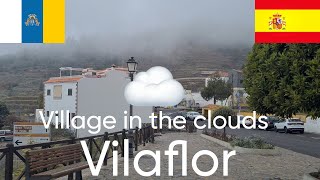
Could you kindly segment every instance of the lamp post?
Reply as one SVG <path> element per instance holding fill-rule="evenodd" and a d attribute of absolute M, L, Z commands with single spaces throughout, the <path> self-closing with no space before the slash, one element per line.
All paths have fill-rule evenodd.
<path fill-rule="evenodd" d="M 138 64 L 134 59 L 134 57 L 131 57 L 127 62 L 127 66 L 129 74 L 130 80 L 133 81 L 134 73 L 136 72 L 137 64 Z M 128 131 L 129 147 L 129 157 L 132 158 L 133 158 L 133 149 L 134 151 L 133 142 L 133 132 L 131 128 L 131 124 L 130 119 L 129 117 L 129 121 L 128 125 L 129 125 Z M 130 104 L 129 116 L 131 117 L 133 114 L 133 106 Z"/>

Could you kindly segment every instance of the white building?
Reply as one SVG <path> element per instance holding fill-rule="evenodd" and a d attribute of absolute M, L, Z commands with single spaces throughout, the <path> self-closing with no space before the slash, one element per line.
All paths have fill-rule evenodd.
<path fill-rule="evenodd" d="M 216 76 L 216 78 L 220 79 L 226 82 L 228 82 L 230 78 L 230 76 L 228 72 L 222 71 L 212 71 L 212 74 L 210 76 L 205 79 L 205 87 L 207 87 L 209 82 L 212 78 L 213 77 L 209 77 L 212 76 Z"/>
<path fill-rule="evenodd" d="M 101 116 L 102 118 L 106 116 L 113 116 L 117 120 L 116 127 L 111 130 L 102 129 L 100 135 L 106 131 L 111 132 L 119 131 L 124 129 L 124 111 L 129 112 L 129 105 L 126 101 L 124 95 L 124 89 L 129 81 L 127 69 L 113 67 L 100 71 L 95 71 L 91 69 L 76 69 L 77 71 L 81 71 L 81 75 L 74 75 L 70 72 L 70 76 L 63 76 L 51 78 L 48 81 L 44 82 L 44 108 L 45 116 L 48 117 L 51 111 L 60 111 L 62 110 L 70 112 L 70 119 L 75 116 L 83 116 L 87 117 L 92 116 Z M 139 115 L 142 119 L 142 123 L 150 123 L 149 117 L 152 112 L 152 107 L 133 107 L 133 115 Z M 79 129 L 76 133 L 78 137 L 90 136 L 87 129 Z M 138 120 L 133 122 L 134 127 L 138 125 Z M 71 67 L 66 69 L 72 71 Z M 66 70 L 65 68 L 61 70 Z"/>
<path fill-rule="evenodd" d="M 45 88 L 44 97 L 44 111 L 46 112 L 46 116 L 49 117 L 49 113 L 52 111 L 59 111 L 63 110 L 65 111 L 69 110 L 70 114 L 73 116 L 78 113 L 77 112 L 77 105 L 78 85 L 79 81 L 84 77 L 80 76 L 74 77 L 75 76 L 72 76 L 68 77 L 63 77 L 51 78 L 47 81 L 44 84 L 44 90 Z"/>
<path fill-rule="evenodd" d="M 213 99 L 208 101 L 207 101 L 204 99 L 202 97 L 200 92 L 193 92 L 192 94 L 191 90 L 186 90 L 186 94 L 184 100 L 183 99 L 182 104 L 187 108 L 192 108 L 199 107 L 201 108 L 210 104 L 213 104 Z M 227 105 L 227 100 L 221 101 L 217 100 L 216 105 L 225 106 Z"/>
<path fill-rule="evenodd" d="M 204 99 L 202 97 L 200 92 L 195 92 L 197 93 L 192 93 L 192 96 L 196 104 L 199 104 L 199 107 L 203 107 L 214 103 L 214 98 L 208 101 L 207 101 Z M 217 100 L 216 103 L 216 105 L 225 106 L 227 106 L 227 100 L 221 101 Z"/>

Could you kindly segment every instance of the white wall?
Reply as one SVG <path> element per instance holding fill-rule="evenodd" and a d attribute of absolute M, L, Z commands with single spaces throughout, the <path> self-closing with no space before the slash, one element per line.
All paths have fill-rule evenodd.
<path fill-rule="evenodd" d="M 209 77 L 205 79 L 205 87 L 207 87 L 209 82 L 212 78 Z M 220 77 L 218 78 L 224 81 L 227 82 L 229 81 L 229 77 Z"/>
<path fill-rule="evenodd" d="M 317 133 L 320 134 L 320 118 L 314 119 L 310 118 L 312 117 L 307 117 L 306 119 L 305 128 L 305 132 L 313 133 Z"/>
<path fill-rule="evenodd" d="M 59 111 L 64 110 L 65 112 L 69 109 L 70 113 L 76 113 L 77 93 L 77 82 L 69 82 L 67 83 L 49 83 L 45 84 L 44 89 L 44 103 L 45 101 L 44 110 L 46 116 L 46 111 Z M 62 85 L 62 98 L 60 99 L 54 99 L 53 96 L 54 92 L 53 91 L 55 85 Z M 72 89 L 72 96 L 68 96 L 68 89 Z M 47 96 L 47 89 L 49 89 L 52 91 L 51 92 L 50 96 Z"/>
<path fill-rule="evenodd" d="M 42 122 L 40 114 L 40 110 L 42 112 L 45 110 L 43 109 L 36 109 L 35 114 L 35 122 Z"/>
<path fill-rule="evenodd" d="M 106 77 L 100 78 L 83 78 L 79 81 L 78 86 L 78 115 L 88 117 L 93 115 L 105 117 L 106 116 L 111 115 L 115 117 L 117 121 L 116 127 L 112 130 L 102 129 L 100 135 L 107 131 L 110 133 L 124 129 L 124 111 L 127 111 L 129 115 L 129 105 L 126 101 L 124 95 L 124 90 L 126 85 L 129 81 L 128 75 L 124 72 L 120 71 L 112 70 L 108 72 Z M 133 107 L 133 115 L 138 115 L 142 117 L 143 123 L 149 123 L 150 121 L 148 117 L 152 112 L 152 107 Z M 88 133 L 88 130 L 77 130 L 78 137 L 91 136 L 92 134 Z M 138 125 L 137 123 L 134 123 L 134 127 Z"/>

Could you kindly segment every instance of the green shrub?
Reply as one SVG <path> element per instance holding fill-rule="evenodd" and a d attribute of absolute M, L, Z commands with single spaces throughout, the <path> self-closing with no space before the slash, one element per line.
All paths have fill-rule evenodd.
<path fill-rule="evenodd" d="M 229 121 L 229 117 L 231 117 L 231 123 L 233 126 L 237 123 L 237 119 L 235 117 L 235 113 L 232 108 L 227 107 L 224 107 L 220 108 L 212 113 L 212 117 L 215 118 L 217 116 L 223 116 L 226 120 L 227 124 L 225 125 L 228 126 Z M 224 122 L 223 120 L 219 118 L 219 119 L 216 120 L 216 125 L 221 126 L 222 126 Z M 223 130 L 223 135 L 225 138 L 226 134 L 226 127 L 224 127 Z M 212 122 L 212 126 L 214 126 L 213 124 Z"/>
<path fill-rule="evenodd" d="M 320 169 L 318 169 L 318 172 L 314 172 L 309 174 L 314 177 L 315 178 L 316 178 L 320 179 Z"/>
<path fill-rule="evenodd" d="M 236 115 L 232 108 L 227 107 L 223 107 L 221 108 L 220 108 L 212 113 L 212 116 L 213 118 L 217 116 L 223 116 L 227 121 L 228 123 L 228 118 L 229 116 L 232 117 L 231 122 L 232 125 L 235 125 L 237 122 Z M 223 125 L 223 120 L 219 119 L 216 122 L 217 125 L 219 126 Z"/>
<path fill-rule="evenodd" d="M 209 131 L 206 129 L 204 129 L 203 132 L 203 134 L 210 136 L 223 141 L 227 142 L 231 142 L 235 137 L 234 135 L 227 135 L 218 131 L 214 130 Z"/>
<path fill-rule="evenodd" d="M 248 138 L 237 138 L 233 139 L 230 143 L 233 147 L 236 146 L 242 147 L 244 148 L 261 149 L 274 149 L 274 146 L 265 142 L 265 141 L 260 138 L 252 137 Z"/>

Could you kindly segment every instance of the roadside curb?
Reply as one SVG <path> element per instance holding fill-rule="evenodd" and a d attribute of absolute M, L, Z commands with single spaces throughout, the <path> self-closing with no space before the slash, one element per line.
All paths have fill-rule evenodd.
<path fill-rule="evenodd" d="M 235 149 L 230 145 L 230 143 L 220 140 L 211 136 L 206 135 L 204 134 L 200 134 L 200 136 L 208 140 L 220 145 L 229 149 L 231 150 Z"/>
<path fill-rule="evenodd" d="M 318 179 L 313 177 L 308 173 L 309 174 L 304 174 L 303 176 L 303 180 L 318 180 Z"/>
<path fill-rule="evenodd" d="M 256 149 L 244 148 L 236 146 L 234 147 L 229 144 L 231 143 L 226 142 L 210 136 L 203 134 L 200 135 L 200 136 L 206 139 L 222 146 L 227 148 L 231 150 L 234 150 L 240 153 L 245 154 L 265 155 L 274 155 L 272 156 L 280 155 L 281 153 L 278 147 L 275 147 L 275 149 Z"/>

